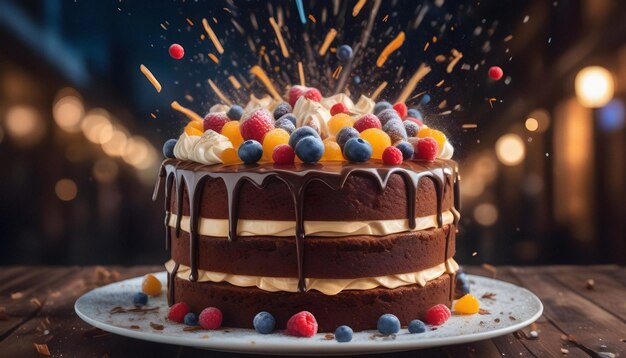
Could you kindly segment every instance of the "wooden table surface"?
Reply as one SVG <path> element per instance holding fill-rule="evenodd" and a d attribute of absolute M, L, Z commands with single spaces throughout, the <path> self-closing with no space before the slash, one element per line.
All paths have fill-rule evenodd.
<path fill-rule="evenodd" d="M 457 345 L 419 351 L 420 356 L 431 357 L 516 357 L 525 356 L 548 357 L 626 357 L 626 268 L 617 266 L 550 266 L 546 267 L 497 267 L 496 278 L 529 288 L 542 300 L 545 308 L 544 314 L 536 323 L 536 327 L 529 327 L 510 335 L 470 344 Z M 52 357 L 138 357 L 149 356 L 196 357 L 215 356 L 219 357 L 252 356 L 206 351 L 184 347 L 147 342 L 110 334 L 91 327 L 78 318 L 73 309 L 74 301 L 83 293 L 95 287 L 118 280 L 162 270 L 162 266 L 122 267 L 93 267 L 0 267 L 0 357 L 33 357 L 44 356 L 37 349 L 43 352 L 47 349 Z M 482 267 L 466 267 L 469 273 L 493 276 L 494 272 Z M 379 355 L 379 357 L 412 357 L 417 354 L 413 352 Z M 531 329 L 536 329 L 538 336 L 535 340 L 530 335 Z"/>

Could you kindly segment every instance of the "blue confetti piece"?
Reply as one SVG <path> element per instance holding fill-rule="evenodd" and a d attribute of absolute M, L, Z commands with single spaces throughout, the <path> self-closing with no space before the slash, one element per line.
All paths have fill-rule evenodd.
<path fill-rule="evenodd" d="M 297 7 L 301 23 L 304 24 L 306 24 L 306 19 L 303 6 L 302 0 L 295 0 L 296 2 Z"/>

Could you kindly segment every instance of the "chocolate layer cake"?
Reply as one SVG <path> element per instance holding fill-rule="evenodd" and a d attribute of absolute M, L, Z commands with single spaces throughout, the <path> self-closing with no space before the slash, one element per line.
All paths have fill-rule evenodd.
<path fill-rule="evenodd" d="M 270 163 L 256 164 L 206 165 L 186 160 L 168 159 L 162 163 L 158 188 L 165 184 L 165 214 L 166 246 L 171 252 L 171 259 L 166 265 L 168 273 L 168 303 L 186 302 L 195 313 L 209 306 L 219 307 L 223 314 L 223 326 L 252 328 L 253 317 L 260 311 L 270 312 L 276 319 L 278 329 L 284 328 L 289 317 L 302 310 L 313 312 L 321 331 L 331 331 L 345 323 L 355 330 L 374 329 L 379 315 L 392 312 L 405 326 L 411 319 L 422 318 L 426 310 L 436 304 L 451 305 L 454 291 L 454 274 L 459 266 L 453 261 L 459 202 L 456 162 L 448 160 L 420 161 L 406 160 L 400 165 L 390 166 L 378 161 L 363 163 L 340 162 L 282 165 Z"/>

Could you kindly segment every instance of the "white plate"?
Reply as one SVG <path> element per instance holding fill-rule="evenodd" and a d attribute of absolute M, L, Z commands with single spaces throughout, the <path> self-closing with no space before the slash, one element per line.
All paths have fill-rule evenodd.
<path fill-rule="evenodd" d="M 261 335 L 250 329 L 237 329 L 225 328 L 215 331 L 183 331 L 184 325 L 171 323 L 165 318 L 168 310 L 165 292 L 155 298 L 150 298 L 146 308 L 158 306 L 158 310 L 145 313 L 124 313 L 110 314 L 111 309 L 117 306 L 132 308 L 132 295 L 140 290 L 143 276 L 115 283 L 95 289 L 81 296 L 75 303 L 75 310 L 79 317 L 88 323 L 105 331 L 133 338 L 162 343 L 233 352 L 291 355 L 338 355 L 393 352 L 473 342 L 511 333 L 532 323 L 542 314 L 543 306 L 539 299 L 530 291 L 512 284 L 480 276 L 469 275 L 472 292 L 481 302 L 481 308 L 488 310 L 491 314 L 477 314 L 468 316 L 454 315 L 443 325 L 421 334 L 409 334 L 407 329 L 402 329 L 397 335 L 386 337 L 378 336 L 376 331 L 355 332 L 352 342 L 341 343 L 326 338 L 326 333 L 319 333 L 311 338 L 299 338 L 287 336 L 279 332 L 267 335 Z M 155 275 L 164 283 L 167 279 L 164 271 Z M 164 325 L 162 330 L 153 329 L 149 323 Z M 495 293 L 494 299 L 480 298 L 487 293 Z"/>

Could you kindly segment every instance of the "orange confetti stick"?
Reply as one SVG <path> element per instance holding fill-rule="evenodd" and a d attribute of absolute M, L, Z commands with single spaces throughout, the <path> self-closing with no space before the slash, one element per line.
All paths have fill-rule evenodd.
<path fill-rule="evenodd" d="M 418 82 L 428 74 L 432 70 L 429 66 L 423 63 L 422 63 L 415 73 L 410 79 L 398 98 L 395 102 L 406 102 L 406 101 L 414 90 Z"/>
<path fill-rule="evenodd" d="M 148 68 L 142 64 L 140 66 L 140 70 L 144 75 L 150 82 L 154 87 L 159 94 L 163 88 L 159 82 Z"/>
<path fill-rule="evenodd" d="M 223 54 L 224 50 L 219 40 L 214 32 L 205 18 L 203 18 L 202 21 L 204 28 L 219 54 Z"/>
<path fill-rule="evenodd" d="M 239 81 L 232 75 L 231 74 L 228 78 L 231 83 L 236 90 L 237 88 L 237 90 L 241 88 L 241 85 Z"/>
<path fill-rule="evenodd" d="M 232 106 L 232 103 L 220 90 L 211 79 L 208 79 L 208 82 L 210 86 L 216 94 L 223 102 L 229 106 Z"/>
<path fill-rule="evenodd" d="M 306 86 L 305 82 L 305 78 L 304 73 L 303 66 L 302 62 L 299 61 L 298 64 L 298 69 L 300 81 L 300 85 L 302 86 Z"/>
<path fill-rule="evenodd" d="M 256 76 L 262 82 L 273 97 L 278 100 L 282 100 L 282 98 L 268 77 L 265 72 L 260 66 L 256 65 L 251 68 L 250 72 Z"/>
<path fill-rule="evenodd" d="M 359 0 L 355 5 L 352 12 L 352 16 L 355 17 L 359 14 L 361 10 L 364 6 L 367 0 Z"/>
<path fill-rule="evenodd" d="M 449 64 L 448 63 L 447 70 L 446 68 L 447 73 L 451 73 L 456 65 L 461 59 L 463 56 L 463 54 L 457 50 L 456 49 L 452 49 L 451 51 L 453 56 L 453 58 Z"/>
<path fill-rule="evenodd" d="M 331 28 L 327 34 L 322 45 L 319 50 L 319 54 L 320 56 L 324 56 L 328 49 L 332 41 L 333 41 L 337 34 L 337 30 L 333 28 Z"/>
<path fill-rule="evenodd" d="M 388 82 L 386 81 L 380 84 L 370 97 L 374 102 L 386 87 L 388 84 Z"/>
<path fill-rule="evenodd" d="M 187 116 L 190 120 L 195 121 L 202 123 L 203 122 L 203 118 L 196 113 L 191 110 L 180 105 L 177 101 L 173 101 L 171 104 L 171 108 L 180 112 Z"/>
<path fill-rule="evenodd" d="M 273 17 L 270 17 L 269 20 L 270 23 L 273 28 L 281 48 L 282 55 L 286 58 L 290 57 L 289 56 L 289 53 L 283 38 L 279 25 L 278 25 Z"/>
<path fill-rule="evenodd" d="M 382 67 L 386 61 L 389 55 L 401 47 L 405 40 L 405 32 L 400 32 L 384 49 L 379 56 L 376 62 L 376 67 Z"/>

